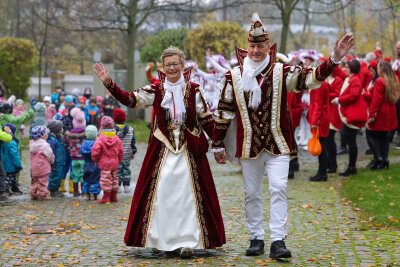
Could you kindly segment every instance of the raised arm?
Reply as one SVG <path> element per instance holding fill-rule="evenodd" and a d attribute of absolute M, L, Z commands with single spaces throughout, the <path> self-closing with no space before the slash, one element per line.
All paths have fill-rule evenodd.
<path fill-rule="evenodd" d="M 310 89 L 315 89 L 319 88 L 321 83 L 330 75 L 343 58 L 354 45 L 354 39 L 352 34 L 346 34 L 340 41 L 336 41 L 333 51 L 330 57 L 323 63 L 316 68 L 307 68 L 299 66 L 293 66 L 285 64 L 283 68 L 286 81 L 286 86 L 288 91 L 298 91 Z"/>
<path fill-rule="evenodd" d="M 114 97 L 116 99 L 122 104 L 129 107 L 134 108 L 145 108 L 152 105 L 154 102 L 154 89 L 149 85 L 140 88 L 135 92 L 127 92 L 121 89 L 116 83 L 112 81 L 111 77 L 110 77 L 108 69 L 103 66 L 102 63 L 96 63 L 94 72 L 99 78 L 107 89 Z"/>

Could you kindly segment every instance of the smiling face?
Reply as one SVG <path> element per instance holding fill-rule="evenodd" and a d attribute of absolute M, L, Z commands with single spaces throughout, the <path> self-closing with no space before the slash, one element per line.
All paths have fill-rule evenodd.
<path fill-rule="evenodd" d="M 400 40 L 398 43 L 397 41 L 396 48 L 396 53 L 398 58 L 400 58 Z"/>
<path fill-rule="evenodd" d="M 169 56 L 164 58 L 163 63 L 163 68 L 168 80 L 172 83 L 173 83 L 177 82 L 180 78 L 185 65 L 181 62 L 180 57 L 177 55 L 172 55 L 174 56 Z"/>
<path fill-rule="evenodd" d="M 248 42 L 247 49 L 248 53 L 248 57 L 253 61 L 256 62 L 260 62 L 264 60 L 267 56 L 269 52 L 269 44 L 268 46 L 267 42 L 257 43 Z"/>

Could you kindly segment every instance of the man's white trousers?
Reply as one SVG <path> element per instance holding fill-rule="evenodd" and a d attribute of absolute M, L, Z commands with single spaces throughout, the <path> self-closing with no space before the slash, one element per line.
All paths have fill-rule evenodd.
<path fill-rule="evenodd" d="M 287 187 L 289 164 L 290 159 L 289 155 L 275 156 L 267 152 L 262 152 L 257 159 L 240 159 L 244 179 L 245 193 L 245 206 L 248 226 L 250 231 L 249 238 L 264 240 L 264 231 L 262 225 L 263 216 L 262 199 L 262 190 L 264 170 L 266 170 L 268 178 L 271 205 L 270 206 L 270 219 L 269 223 L 271 234 L 271 241 L 281 240 L 286 237 L 285 227 L 287 220 L 287 212 L 288 208 L 287 199 Z"/>

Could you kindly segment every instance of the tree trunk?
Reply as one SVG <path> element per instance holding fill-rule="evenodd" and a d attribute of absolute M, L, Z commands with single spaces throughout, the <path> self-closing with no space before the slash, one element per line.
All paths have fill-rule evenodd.
<path fill-rule="evenodd" d="M 282 14 L 282 27 L 280 45 L 279 52 L 285 54 L 286 54 L 286 50 L 288 34 L 289 33 L 290 21 L 290 14 Z"/>
<path fill-rule="evenodd" d="M 126 89 L 124 89 L 128 91 L 132 91 L 136 88 L 134 88 L 135 83 L 134 79 L 135 55 L 135 46 L 137 29 L 136 26 L 137 4 L 137 0 L 130 0 L 129 9 L 128 27 L 127 31 L 128 35 L 127 41 L 128 49 L 127 53 L 128 51 L 127 58 L 128 56 L 127 73 L 127 78 Z"/>
<path fill-rule="evenodd" d="M 227 0 L 223 0 L 222 3 L 222 9 L 223 15 L 222 19 L 223 21 L 227 21 L 227 8 L 228 10 L 227 4 Z"/>
<path fill-rule="evenodd" d="M 41 93 L 42 89 L 41 86 L 42 82 L 41 84 L 42 72 L 42 56 L 43 58 L 42 48 L 39 52 L 39 56 L 38 73 L 39 82 L 38 87 L 38 101 L 41 101 L 42 97 L 41 99 Z"/>

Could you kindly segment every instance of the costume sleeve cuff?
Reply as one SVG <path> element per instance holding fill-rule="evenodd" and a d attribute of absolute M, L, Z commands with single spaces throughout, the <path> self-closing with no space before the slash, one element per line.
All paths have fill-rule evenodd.
<path fill-rule="evenodd" d="M 338 65 L 339 64 L 343 61 L 342 60 L 341 58 L 340 60 L 336 62 L 334 59 L 334 52 L 332 52 L 330 56 L 331 59 L 333 63 Z"/>
<path fill-rule="evenodd" d="M 220 152 L 225 151 L 225 148 L 219 148 L 215 149 L 211 149 L 212 154 L 213 153 L 217 153 Z"/>

